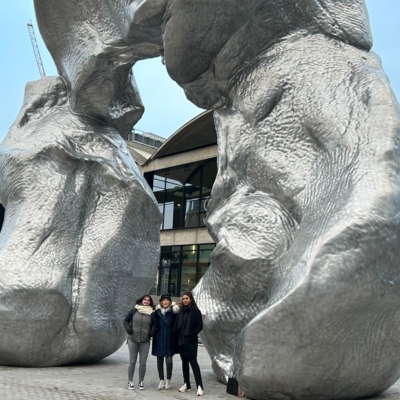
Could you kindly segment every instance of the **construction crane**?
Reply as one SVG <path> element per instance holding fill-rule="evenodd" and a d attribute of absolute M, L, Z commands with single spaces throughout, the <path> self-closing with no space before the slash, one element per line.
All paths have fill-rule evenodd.
<path fill-rule="evenodd" d="M 46 76 L 43 65 L 39 50 L 37 43 L 35 34 L 33 26 L 31 20 L 27 25 L 31 41 L 37 64 L 40 74 L 41 78 L 47 77 Z"/>

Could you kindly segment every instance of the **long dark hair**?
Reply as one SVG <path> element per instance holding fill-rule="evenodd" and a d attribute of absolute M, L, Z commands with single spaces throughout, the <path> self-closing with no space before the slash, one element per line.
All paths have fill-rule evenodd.
<path fill-rule="evenodd" d="M 152 297 L 148 294 L 146 294 L 136 300 L 136 304 L 138 305 L 142 305 L 142 300 L 143 302 L 144 298 L 148 297 L 150 300 L 150 305 L 153 309 L 154 307 L 154 303 Z"/>
<path fill-rule="evenodd" d="M 198 309 L 198 307 L 193 296 L 192 292 L 188 291 L 187 292 L 183 292 L 182 297 L 185 295 L 189 297 L 191 299 L 191 303 L 193 303 L 194 308 Z"/>

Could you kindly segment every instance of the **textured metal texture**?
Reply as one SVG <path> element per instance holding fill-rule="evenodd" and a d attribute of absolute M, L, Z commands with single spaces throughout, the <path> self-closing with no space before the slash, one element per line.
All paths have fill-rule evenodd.
<path fill-rule="evenodd" d="M 0 201 L 5 207 L 5 219 L 0 238 L 0 365 L 49 366 L 80 362 L 94 362 L 116 351 L 126 336 L 122 323 L 123 317 L 135 298 L 149 289 L 153 283 L 158 262 L 160 214 L 151 192 L 132 159 L 124 141 L 115 129 L 94 119 L 75 115 L 70 111 L 66 88 L 61 78 L 45 78 L 27 85 L 24 104 L 16 121 L 0 147 Z"/>
<path fill-rule="evenodd" d="M 204 328 L 201 337 L 212 359 L 214 371 L 222 381 L 234 372 L 248 399 L 357 399 L 379 394 L 400 378 L 400 230 L 399 155 L 400 111 L 378 57 L 370 51 L 372 43 L 366 7 L 362 0 L 306 0 L 302 1 L 270 0 L 171 0 L 166 11 L 164 60 L 170 76 L 184 88 L 189 99 L 199 106 L 214 110 L 218 137 L 218 173 L 208 208 L 207 227 L 217 243 L 209 269 L 195 290 L 196 300 L 204 315 Z"/>
<path fill-rule="evenodd" d="M 75 1 L 53 0 L 34 0 L 39 29 L 49 51 L 54 59 L 60 74 L 66 81 L 71 106 L 74 112 L 91 115 L 114 124 L 125 139 L 133 126 L 141 117 L 144 109 L 131 69 L 135 62 L 141 59 L 158 56 L 162 44 L 161 35 L 162 16 L 165 6 L 165 0 L 153 0 L 149 2 L 141 0 L 95 0 Z"/>
<path fill-rule="evenodd" d="M 122 2 L 95 1 L 75 2 L 49 1 L 34 1 L 42 34 L 51 51 L 62 77 L 46 78 L 27 84 L 24 102 L 20 113 L 0 147 L 0 202 L 5 208 L 5 218 L 0 237 L 0 365 L 39 367 L 94 362 L 108 356 L 120 347 L 126 335 L 122 323 L 123 317 L 136 297 L 148 291 L 154 281 L 159 257 L 159 229 L 161 218 L 154 196 L 135 164 L 117 128 L 132 126 L 135 119 L 130 117 L 136 106 L 130 100 L 141 99 L 134 87 L 124 90 L 131 65 L 139 56 L 131 54 L 135 48 L 140 54 L 148 48 L 146 43 L 125 47 L 127 62 L 116 62 L 113 56 L 121 42 L 112 40 L 129 25 L 121 15 L 135 18 L 135 9 L 122 12 Z M 160 28 L 149 32 L 149 42 L 159 41 Z M 149 54 L 154 52 L 154 46 L 149 44 Z M 125 7 L 138 5 L 138 0 Z"/>

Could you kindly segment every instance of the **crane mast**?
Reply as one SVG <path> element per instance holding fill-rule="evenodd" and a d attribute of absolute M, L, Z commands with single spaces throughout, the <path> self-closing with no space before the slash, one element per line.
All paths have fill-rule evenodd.
<path fill-rule="evenodd" d="M 43 65 L 39 50 L 37 43 L 35 34 L 33 26 L 31 20 L 27 25 L 30 37 L 33 50 L 35 55 L 36 61 L 39 71 L 41 78 L 47 77 L 46 76 Z"/>

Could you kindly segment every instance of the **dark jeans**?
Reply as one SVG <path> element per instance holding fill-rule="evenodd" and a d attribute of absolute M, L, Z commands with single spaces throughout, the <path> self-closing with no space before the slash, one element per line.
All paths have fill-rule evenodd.
<path fill-rule="evenodd" d="M 186 383 L 187 389 L 191 388 L 190 381 L 189 362 L 190 364 L 192 369 L 196 384 L 196 388 L 199 386 L 203 389 L 202 379 L 200 369 L 196 358 L 192 359 L 189 359 L 181 356 L 182 362 L 182 369 L 183 373 L 184 383 Z"/>
<path fill-rule="evenodd" d="M 166 356 L 168 357 L 157 357 L 157 367 L 160 380 L 164 380 L 164 367 L 163 369 L 164 358 L 165 358 L 166 363 L 167 377 L 168 380 L 171 380 L 172 374 L 173 365 L 173 361 L 172 356 Z"/>

